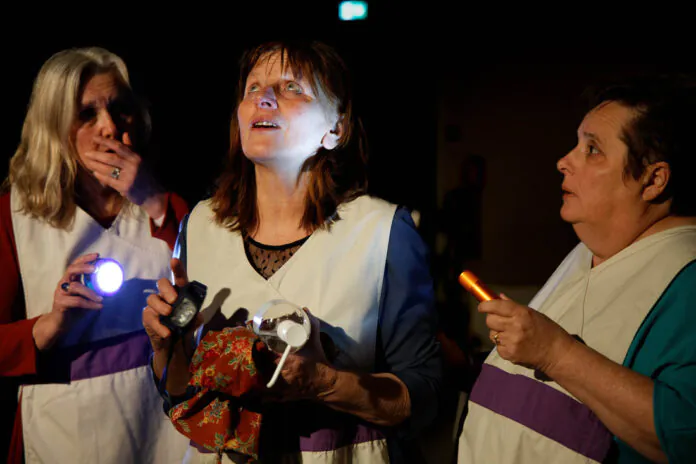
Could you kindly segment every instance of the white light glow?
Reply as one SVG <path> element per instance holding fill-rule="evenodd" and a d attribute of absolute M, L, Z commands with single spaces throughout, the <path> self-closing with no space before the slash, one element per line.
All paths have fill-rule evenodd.
<path fill-rule="evenodd" d="M 124 279 L 124 274 L 122 268 L 116 261 L 106 260 L 100 264 L 95 271 L 93 276 L 96 286 L 102 293 L 109 294 L 114 293 L 120 289 Z"/>

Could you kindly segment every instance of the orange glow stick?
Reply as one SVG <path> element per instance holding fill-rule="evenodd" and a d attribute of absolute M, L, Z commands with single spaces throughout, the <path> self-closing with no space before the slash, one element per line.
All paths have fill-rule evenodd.
<path fill-rule="evenodd" d="M 470 271 L 466 270 L 459 275 L 459 283 L 479 301 L 489 301 L 495 299 L 499 299 L 499 296 L 486 287 L 478 278 L 477 276 Z"/>

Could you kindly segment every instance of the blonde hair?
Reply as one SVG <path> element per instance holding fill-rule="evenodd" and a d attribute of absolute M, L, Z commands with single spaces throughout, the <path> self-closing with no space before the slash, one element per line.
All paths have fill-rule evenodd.
<path fill-rule="evenodd" d="M 9 175 L 4 187 L 13 186 L 21 201 L 21 211 L 33 217 L 44 220 L 56 228 L 69 228 L 75 214 L 75 184 L 78 171 L 77 154 L 70 134 L 78 112 L 78 100 L 83 87 L 92 76 L 110 72 L 125 90 L 131 92 L 127 67 L 120 57 L 102 48 L 92 47 L 64 50 L 55 54 L 44 63 L 34 83 L 29 106 L 22 130 L 20 143 L 10 162 Z M 142 125 L 149 126 L 149 118 L 143 106 L 139 118 Z"/>

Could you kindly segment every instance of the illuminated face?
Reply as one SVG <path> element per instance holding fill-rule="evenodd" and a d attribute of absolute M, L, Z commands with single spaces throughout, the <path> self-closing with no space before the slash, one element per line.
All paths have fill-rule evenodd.
<path fill-rule="evenodd" d="M 279 161 L 300 164 L 313 155 L 322 147 L 332 150 L 338 144 L 339 116 L 335 108 L 322 95 L 315 95 L 307 78 L 293 75 L 292 70 L 287 67 L 281 68 L 280 51 L 272 54 L 261 58 L 247 77 L 243 99 L 240 104 L 237 111 L 242 149 L 245 155 L 254 162 L 265 163 Z"/>

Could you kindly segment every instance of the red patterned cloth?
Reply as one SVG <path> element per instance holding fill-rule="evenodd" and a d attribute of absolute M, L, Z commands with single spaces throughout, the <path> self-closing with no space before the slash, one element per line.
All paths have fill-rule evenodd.
<path fill-rule="evenodd" d="M 246 455 L 254 459 L 258 459 L 258 440 L 262 415 L 245 407 L 265 388 L 266 379 L 257 370 L 257 362 L 269 362 L 272 358 L 265 345 L 254 332 L 243 326 L 208 332 L 197 347 L 190 366 L 192 377 L 188 385 L 201 388 L 200 392 L 191 399 L 183 402 L 172 408 L 169 412 L 170 419 L 178 430 L 198 445 L 221 456 L 225 451 L 232 451 Z"/>

